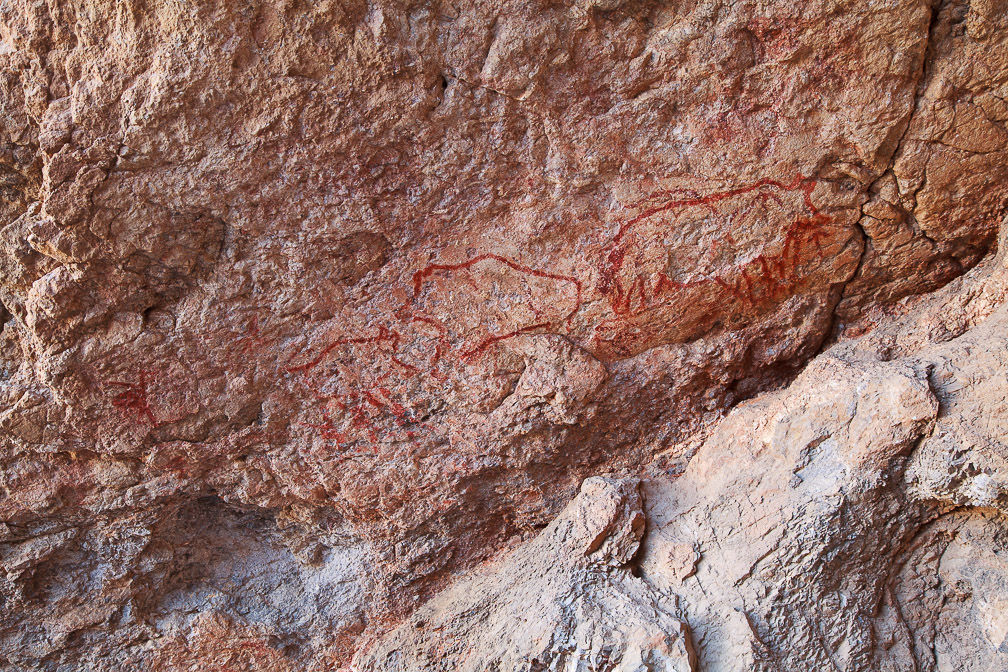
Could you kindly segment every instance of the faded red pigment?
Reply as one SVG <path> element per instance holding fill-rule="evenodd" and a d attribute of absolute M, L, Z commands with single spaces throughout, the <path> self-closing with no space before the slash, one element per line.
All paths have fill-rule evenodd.
<path fill-rule="evenodd" d="M 811 199 L 817 182 L 799 175 L 789 182 L 766 179 L 745 186 L 704 195 L 691 191 L 657 191 L 633 204 L 638 213 L 621 224 L 611 241 L 603 248 L 597 290 L 607 301 L 611 314 L 594 325 L 593 347 L 597 355 L 604 359 L 631 355 L 664 342 L 667 337 L 692 338 L 702 333 L 702 327 L 693 328 L 687 323 L 679 324 L 685 306 L 689 304 L 695 323 L 718 324 L 723 315 L 753 313 L 793 293 L 801 281 L 801 262 L 822 256 L 822 243 L 832 220 L 817 209 Z M 796 193 L 805 212 L 797 213 L 782 232 L 780 241 L 773 252 L 763 252 L 726 272 L 687 279 L 675 279 L 662 270 L 638 268 L 635 262 L 646 247 L 655 245 L 690 208 L 698 208 L 725 221 L 741 221 L 758 206 L 783 214 L 785 205 L 782 194 Z M 737 249 L 737 243 L 728 229 L 709 248 L 715 251 L 725 244 Z M 680 331 L 666 335 L 663 324 Z M 666 306 L 671 310 L 655 312 Z"/>
<path fill-rule="evenodd" d="M 831 221 L 815 207 L 810 198 L 817 182 L 799 175 L 788 184 L 769 178 L 746 186 L 702 196 L 688 192 L 686 197 L 670 199 L 646 208 L 621 225 L 613 239 L 605 248 L 599 291 L 609 296 L 610 306 L 615 315 L 633 315 L 647 309 L 653 301 L 662 296 L 686 289 L 715 284 L 732 297 L 756 305 L 757 287 L 761 284 L 785 289 L 793 284 L 804 245 L 814 242 L 818 248 L 826 224 Z M 716 205 L 734 197 L 756 192 L 754 199 L 765 204 L 772 200 L 783 206 L 780 196 L 772 192 L 758 192 L 768 187 L 784 191 L 800 191 L 811 216 L 798 218 L 785 230 L 782 249 L 774 255 L 759 255 L 738 269 L 738 276 L 733 280 L 720 275 L 683 283 L 672 280 L 666 273 L 657 273 L 649 289 L 647 279 L 640 275 L 633 278 L 628 286 L 619 276 L 626 263 L 627 256 L 634 244 L 629 235 L 643 222 L 661 213 L 678 211 L 703 205 L 716 214 Z M 659 191 L 630 207 L 638 207 L 657 198 L 672 196 L 677 192 Z M 745 210 L 729 214 L 745 215 L 755 205 L 751 200 Z M 767 297 L 778 298 L 779 292 L 771 292 Z M 734 241 L 727 233 L 728 242 Z"/>
<path fill-rule="evenodd" d="M 150 404 L 148 389 L 148 381 L 151 375 L 149 371 L 143 370 L 138 373 L 138 382 L 106 381 L 105 385 L 124 389 L 112 398 L 112 406 L 128 414 L 135 413 L 139 422 L 147 418 L 153 427 L 158 427 L 161 423 L 157 418 Z"/>
<path fill-rule="evenodd" d="M 425 328 L 432 341 L 426 346 L 427 358 L 406 357 L 403 349 L 407 342 L 399 328 L 382 324 L 369 333 L 358 333 L 330 341 L 307 360 L 285 367 L 307 388 L 318 404 L 321 421 L 301 424 L 316 431 L 318 437 L 342 447 L 357 444 L 360 450 L 375 453 L 377 443 L 411 440 L 431 427 L 418 418 L 417 409 L 408 407 L 407 382 L 422 375 L 441 384 L 448 379 L 443 367 L 471 365 L 499 344 L 526 334 L 572 332 L 572 322 L 584 305 L 585 283 L 579 278 L 538 269 L 496 253 L 482 253 L 458 263 L 432 263 L 412 273 L 410 298 L 389 316 L 389 324 Z M 596 326 L 633 318 L 683 292 L 705 288 L 712 301 L 726 298 L 752 308 L 785 295 L 797 282 L 800 262 L 812 245 L 819 249 L 829 219 L 814 206 L 811 196 L 817 182 L 799 175 L 789 182 L 766 179 L 744 186 L 704 195 L 688 190 L 658 190 L 626 207 L 639 212 L 621 224 L 610 242 L 602 248 L 596 294 L 605 298 L 611 314 Z M 783 232 L 783 241 L 777 253 L 757 255 L 731 273 L 678 282 L 662 271 L 646 277 L 628 267 L 635 248 L 655 241 L 637 234 L 642 225 L 665 213 L 677 216 L 687 209 L 701 207 L 720 217 L 746 216 L 756 205 L 784 207 L 780 194 L 798 191 L 809 214 L 796 217 Z M 526 303 L 538 321 L 482 337 L 478 342 L 466 344 L 464 333 L 451 340 L 451 331 L 442 320 L 417 308 L 425 286 L 439 276 L 453 277 L 481 266 L 509 269 L 526 278 L 558 283 L 553 297 L 564 294 L 574 298 L 569 311 L 551 320 L 530 296 Z M 353 389 L 341 394 L 323 394 L 311 376 L 327 358 L 352 349 L 380 373 L 371 383 L 352 382 Z M 112 398 L 112 405 L 158 427 L 162 424 L 151 406 L 148 371 L 140 372 L 138 382 L 108 381 L 107 385 L 125 388 Z M 251 316 L 235 345 L 240 354 L 265 343 L 257 315 Z M 752 194 L 743 206 L 724 212 L 718 211 L 732 198 Z M 467 274 L 463 279 L 479 292 L 489 291 Z M 730 230 L 722 236 L 722 241 L 735 246 Z M 337 423 L 332 411 L 339 411 L 343 418 Z"/>

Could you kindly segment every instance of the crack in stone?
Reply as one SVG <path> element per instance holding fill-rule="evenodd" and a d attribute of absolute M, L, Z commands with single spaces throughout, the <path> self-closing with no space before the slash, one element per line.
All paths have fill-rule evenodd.
<path fill-rule="evenodd" d="M 919 72 L 915 85 L 915 93 L 902 129 L 887 162 L 885 169 L 867 185 L 864 194 L 864 199 L 860 205 L 859 216 L 854 225 L 862 238 L 863 246 L 856 268 L 848 280 L 843 284 L 839 299 L 833 308 L 830 331 L 834 330 L 839 317 L 835 311 L 845 297 L 849 296 L 847 292 L 848 286 L 861 275 L 872 238 L 865 229 L 863 223 L 866 217 L 865 209 L 877 192 L 878 184 L 891 173 L 895 180 L 894 165 L 901 154 L 904 142 L 921 102 L 935 56 L 935 32 L 942 12 L 951 0 L 940 0 L 931 10 Z M 916 230 L 934 245 L 933 240 L 918 226 Z M 817 354 L 833 340 L 827 337 Z M 912 216 L 916 206 L 916 191 L 913 209 L 908 213 Z"/>

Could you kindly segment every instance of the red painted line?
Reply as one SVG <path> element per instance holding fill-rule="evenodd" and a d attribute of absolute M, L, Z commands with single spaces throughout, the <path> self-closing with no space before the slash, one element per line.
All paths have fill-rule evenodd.
<path fill-rule="evenodd" d="M 493 344 L 539 329 L 551 326 L 551 323 L 547 322 L 524 327 L 508 333 L 487 338 L 475 347 L 461 354 L 461 358 L 467 360 L 476 358 L 482 354 Z"/>

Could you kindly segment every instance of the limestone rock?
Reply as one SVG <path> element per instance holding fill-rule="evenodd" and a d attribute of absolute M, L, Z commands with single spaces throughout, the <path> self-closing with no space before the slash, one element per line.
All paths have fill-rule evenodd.
<path fill-rule="evenodd" d="M 361 669 L 446 669 L 933 670 L 999 670 L 1005 668 L 1008 625 L 1003 612 L 1008 581 L 1003 459 L 1008 392 L 1008 302 L 950 340 L 938 337 L 920 317 L 929 308 L 947 309 L 966 292 L 979 296 L 1008 287 L 1008 255 L 1002 254 L 966 279 L 969 289 L 941 293 L 910 317 L 918 326 L 897 323 L 858 340 L 839 344 L 816 358 L 788 388 L 742 404 L 718 424 L 679 477 L 653 476 L 642 483 L 643 502 L 633 512 L 647 534 L 633 536 L 632 566 L 608 571 L 604 591 L 617 590 L 613 571 L 628 572 L 622 580 L 647 589 L 627 592 L 624 598 L 643 612 L 663 604 L 667 615 L 650 617 L 666 633 L 684 633 L 684 652 L 673 668 L 627 660 L 621 634 L 599 625 L 629 609 L 621 604 L 599 612 L 576 610 L 568 621 L 552 616 L 569 602 L 549 588 L 559 573 L 567 587 L 572 563 L 582 567 L 585 538 L 626 539 L 607 530 L 626 529 L 627 508 L 614 492 L 635 492 L 638 480 L 587 480 L 579 497 L 537 538 L 435 598 L 358 660 Z M 570 632 L 593 631 L 600 647 L 619 653 L 603 664 L 578 645 L 565 658 L 512 638 L 518 633 L 543 641 L 570 641 Z M 892 337 L 915 331 L 927 343 L 898 353 Z M 472 668 L 441 649 L 449 641 L 478 661 Z M 573 593 L 590 597 L 604 590 L 586 585 Z M 621 616 L 619 623 L 637 623 L 633 617 Z"/>
<path fill-rule="evenodd" d="M 1008 212 L 1008 8 L 996 0 L 793 2 L 546 0 L 402 3 L 395 0 L 11 0 L 0 4 L 0 664 L 16 669 L 187 668 L 202 662 L 236 670 L 326 669 L 348 665 L 365 641 L 379 643 L 425 602 L 510 546 L 538 536 L 591 477 L 643 478 L 645 535 L 624 486 L 593 484 L 602 527 L 569 519 L 571 536 L 588 546 L 542 549 L 543 558 L 592 549 L 615 588 L 583 583 L 581 570 L 556 568 L 541 584 L 583 586 L 579 611 L 564 610 L 543 629 L 579 643 L 576 659 L 603 666 L 595 641 L 614 637 L 625 665 L 636 665 L 632 649 L 691 666 L 690 640 L 702 666 L 737 649 L 754 662 L 775 655 L 782 663 L 852 666 L 879 649 L 858 639 L 878 613 L 879 564 L 852 569 L 855 598 L 833 584 L 817 557 L 903 557 L 893 544 L 918 544 L 923 574 L 906 573 L 905 590 L 928 593 L 928 614 L 890 623 L 895 658 L 922 661 L 933 622 L 987 623 L 973 654 L 933 648 L 934 666 L 964 665 L 998 635 L 998 604 L 938 599 L 930 566 L 950 585 L 998 576 L 970 561 L 942 564 L 939 546 L 959 531 L 925 535 L 912 542 L 919 521 L 950 507 L 983 508 L 991 522 L 957 512 L 935 530 L 964 530 L 957 554 L 998 548 L 1000 512 L 1005 512 L 1003 401 L 999 326 L 1006 286 L 993 257 Z M 759 597 L 755 578 L 742 583 L 738 599 L 687 592 L 660 605 L 642 606 L 654 592 L 732 576 L 769 539 L 747 540 L 749 522 L 794 509 L 801 516 L 808 565 L 793 565 L 794 585 Z M 684 529 L 676 529 L 674 497 L 713 508 L 690 535 L 704 533 L 726 546 L 723 571 Z M 635 578 L 626 563 L 643 568 L 663 535 L 673 560 L 660 576 Z M 831 622 L 828 641 L 808 623 L 810 604 L 848 604 Z M 514 656 L 550 655 L 560 665 L 566 644 L 535 645 L 513 632 Z M 794 631 L 796 649 L 774 648 L 768 626 Z M 749 480 L 765 500 L 742 506 L 732 492 Z M 639 629 L 623 631 L 608 609 L 619 609 Z M 800 554 L 797 537 L 781 541 L 780 553 Z M 863 526 L 837 528 L 836 520 L 865 515 Z M 482 604 L 516 605 L 520 590 Z M 504 660 L 498 641 L 479 660 Z"/>
<path fill-rule="evenodd" d="M 691 672 L 696 668 L 688 627 L 674 616 L 675 603 L 667 601 L 629 571 L 643 531 L 644 519 L 637 483 L 596 477 L 585 480 L 580 493 L 538 537 L 507 556 L 484 567 L 416 611 L 404 624 L 366 651 L 354 667 L 363 670 L 564 670 L 569 669 L 652 670 L 667 672 Z"/>

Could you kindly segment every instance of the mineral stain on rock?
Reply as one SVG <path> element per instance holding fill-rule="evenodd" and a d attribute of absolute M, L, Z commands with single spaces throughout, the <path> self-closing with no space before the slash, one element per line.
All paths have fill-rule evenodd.
<path fill-rule="evenodd" d="M 854 3 L 535 1 L 406 4 L 383 0 L 210 3 L 12 0 L 0 9 L 0 559 L 0 668 L 15 670 L 645 670 L 1006 670 L 1006 598 L 1008 245 L 1008 7 L 991 0 L 893 0 L 884 7 Z"/>
<path fill-rule="evenodd" d="M 342 283 L 356 284 L 362 277 L 380 268 L 387 262 L 391 249 L 391 243 L 382 235 L 367 231 L 357 231 L 342 238 L 337 242 L 332 251 L 333 269 L 333 280 Z"/>

